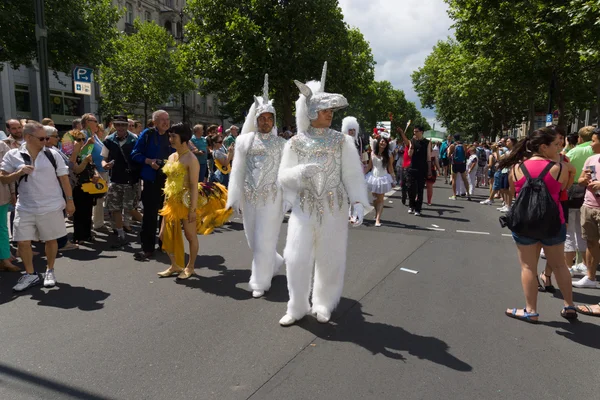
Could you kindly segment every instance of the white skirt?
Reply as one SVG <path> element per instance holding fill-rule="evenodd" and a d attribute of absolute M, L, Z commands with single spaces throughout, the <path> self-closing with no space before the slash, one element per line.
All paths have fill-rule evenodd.
<path fill-rule="evenodd" d="M 379 177 L 375 177 L 371 171 L 366 176 L 366 181 L 368 188 L 368 190 L 372 193 L 380 194 L 384 194 L 392 190 L 393 180 L 391 174 L 386 174 Z"/>

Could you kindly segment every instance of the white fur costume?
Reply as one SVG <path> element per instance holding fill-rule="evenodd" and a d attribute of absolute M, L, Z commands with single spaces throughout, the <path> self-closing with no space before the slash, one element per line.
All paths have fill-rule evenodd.
<path fill-rule="evenodd" d="M 248 244 L 253 253 L 252 272 L 249 284 L 254 297 L 259 297 L 269 290 L 273 276 L 283 264 L 283 257 L 276 252 L 276 247 L 283 218 L 282 190 L 277 181 L 277 176 L 282 154 L 286 141 L 278 136 L 275 128 L 268 134 L 258 132 L 257 120 L 261 114 L 271 113 L 275 119 L 275 110 L 272 103 L 268 98 L 268 75 L 266 75 L 263 97 L 255 97 L 255 101 L 250 109 L 240 135 L 236 140 L 236 150 L 230 180 L 227 206 L 242 209 L 244 229 Z"/>
<path fill-rule="evenodd" d="M 298 134 L 286 143 L 279 172 L 279 181 L 283 188 L 286 207 L 292 207 L 284 256 L 287 267 L 288 288 L 290 297 L 286 314 L 279 323 L 285 326 L 290 325 L 310 312 L 309 296 L 312 285 L 312 312 L 321 323 L 328 321 L 341 296 L 345 271 L 348 224 L 348 198 L 351 204 L 359 203 L 355 207 L 358 226 L 362 221 L 362 211 L 369 203 L 364 176 L 353 138 L 328 128 L 318 129 L 310 126 L 310 120 L 315 120 L 319 110 L 344 108 L 348 103 L 342 95 L 324 93 L 325 71 L 321 82 L 310 82 L 306 85 L 296 82 L 302 93 L 296 104 Z M 314 267 L 315 274 L 313 285 L 312 272 Z"/>

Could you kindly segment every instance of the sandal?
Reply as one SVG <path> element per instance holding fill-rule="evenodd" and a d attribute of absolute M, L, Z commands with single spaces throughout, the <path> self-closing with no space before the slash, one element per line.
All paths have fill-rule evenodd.
<path fill-rule="evenodd" d="M 541 277 L 543 276 L 549 279 L 551 278 L 551 275 L 546 275 L 543 271 L 538 277 L 538 291 L 541 292 L 555 293 L 556 289 L 553 285 L 545 286 L 545 279 Z M 544 283 L 544 285 L 542 285 L 542 280 Z"/>
<path fill-rule="evenodd" d="M 595 313 L 589 305 L 581 305 L 576 308 L 576 310 L 577 312 L 585 315 L 597 317 L 600 317 L 600 313 Z M 585 308 L 585 310 L 581 309 L 584 308 Z"/>
<path fill-rule="evenodd" d="M 577 310 L 575 306 L 565 306 L 561 311 L 561 316 L 566 319 L 569 320 L 577 320 L 578 316 L 577 314 Z M 568 311 L 572 311 L 573 312 L 568 312 Z"/>
<path fill-rule="evenodd" d="M 531 313 L 527 312 L 526 308 L 523 308 L 523 315 L 517 315 L 517 308 L 513 308 L 511 313 L 505 311 L 505 315 L 512 318 L 524 321 L 530 323 L 534 324 L 538 324 L 540 322 L 537 320 L 530 319 L 533 317 L 539 317 L 539 313 Z"/>

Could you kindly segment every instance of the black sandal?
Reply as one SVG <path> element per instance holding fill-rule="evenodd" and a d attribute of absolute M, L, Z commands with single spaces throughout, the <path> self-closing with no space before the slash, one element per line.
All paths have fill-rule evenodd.
<path fill-rule="evenodd" d="M 546 286 L 542 285 L 541 277 L 544 276 L 547 278 L 551 279 L 551 275 L 546 275 L 544 271 L 537 277 L 538 283 L 538 291 L 541 292 L 555 293 L 556 292 L 556 288 L 552 285 Z"/>
<path fill-rule="evenodd" d="M 561 311 L 561 316 L 564 318 L 568 320 L 578 320 L 577 309 L 575 306 L 565 306 Z M 572 311 L 573 312 L 568 312 L 568 311 Z"/>

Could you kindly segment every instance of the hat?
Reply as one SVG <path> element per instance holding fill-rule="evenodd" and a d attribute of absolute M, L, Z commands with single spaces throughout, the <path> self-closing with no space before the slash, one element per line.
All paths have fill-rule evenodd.
<path fill-rule="evenodd" d="M 128 124 L 128 120 L 127 116 L 123 115 L 115 115 L 113 119 L 113 124 L 122 123 Z"/>

